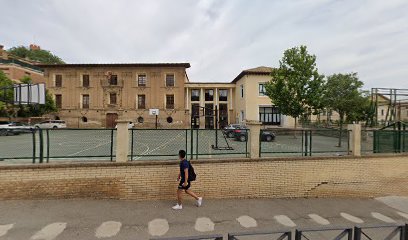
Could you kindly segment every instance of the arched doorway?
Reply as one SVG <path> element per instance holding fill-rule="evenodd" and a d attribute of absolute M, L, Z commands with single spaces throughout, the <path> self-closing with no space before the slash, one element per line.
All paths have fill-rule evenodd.
<path fill-rule="evenodd" d="M 116 124 L 116 120 L 118 119 L 118 114 L 116 113 L 107 113 L 106 116 L 106 128 L 115 128 Z"/>

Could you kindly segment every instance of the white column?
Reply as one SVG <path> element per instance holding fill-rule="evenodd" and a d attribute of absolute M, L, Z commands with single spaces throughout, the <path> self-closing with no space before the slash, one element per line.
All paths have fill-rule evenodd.
<path fill-rule="evenodd" d="M 361 125 L 359 124 L 349 124 L 347 128 L 349 130 L 351 130 L 350 136 L 349 142 L 350 140 L 350 147 L 351 155 L 354 156 L 361 156 Z"/>
<path fill-rule="evenodd" d="M 186 96 L 187 100 L 186 98 L 186 104 L 185 109 L 188 110 L 190 109 L 190 105 L 189 100 L 190 99 L 189 96 L 189 89 L 187 86 L 186 91 L 187 91 Z"/>
<path fill-rule="evenodd" d="M 231 87 L 230 89 L 230 93 L 228 97 L 228 99 L 230 103 L 230 109 L 233 109 L 233 92 Z"/>
<path fill-rule="evenodd" d="M 215 88 L 215 104 L 218 108 L 218 99 L 219 101 L 218 96 L 218 88 Z"/>

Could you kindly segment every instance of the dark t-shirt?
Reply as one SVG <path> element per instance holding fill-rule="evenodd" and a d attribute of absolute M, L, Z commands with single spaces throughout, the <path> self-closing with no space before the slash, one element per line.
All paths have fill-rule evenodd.
<path fill-rule="evenodd" d="M 184 160 L 180 161 L 180 170 L 181 182 L 185 182 L 185 174 L 184 170 L 189 168 L 190 164 L 189 163 L 186 159 L 182 159 Z"/>

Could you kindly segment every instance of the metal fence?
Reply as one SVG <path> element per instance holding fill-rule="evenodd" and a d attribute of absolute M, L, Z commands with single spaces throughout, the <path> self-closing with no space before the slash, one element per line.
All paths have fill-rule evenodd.
<path fill-rule="evenodd" d="M 361 150 L 362 154 L 388 153 L 401 153 L 408 152 L 408 131 L 396 130 L 361 130 Z"/>
<path fill-rule="evenodd" d="M 341 240 L 343 239 L 352 240 L 373 239 L 378 240 L 408 240 L 408 224 L 392 224 L 388 225 L 383 225 L 369 226 L 341 227 L 335 228 L 329 227 L 325 227 L 305 229 L 294 229 L 294 236 L 292 230 L 274 231 L 251 231 L 236 233 L 228 233 L 227 238 L 229 240 L 264 239 L 289 240 L 295 239 L 296 240 L 328 240 L 326 239 Z M 154 238 L 151 240 L 186 240 L 209 239 L 221 240 L 224 239 L 222 235 L 218 234 L 206 235 L 186 237 L 158 238 Z"/>
<path fill-rule="evenodd" d="M 116 153 L 116 129 L 27 129 L 23 132 L 16 134 L 8 134 L 13 136 L 0 136 L 0 160 L 8 160 L 21 163 L 23 161 L 37 163 L 48 162 L 52 160 L 114 160 Z M 129 151 L 128 155 L 130 160 L 154 160 L 177 159 L 179 149 L 186 150 L 188 159 L 206 158 L 239 157 L 249 157 L 248 138 L 249 130 L 244 130 L 245 139 L 228 138 L 221 130 L 193 129 L 129 129 Z"/>
<path fill-rule="evenodd" d="M 130 129 L 130 146 L 129 159 L 132 160 L 165 159 L 173 159 L 178 157 L 178 150 L 182 149 L 186 150 L 188 158 L 192 159 L 205 158 L 238 157 L 249 157 L 248 139 L 247 138 L 243 141 L 233 138 L 228 138 L 221 130 L 197 129 Z M 249 133 L 249 130 L 244 130 L 246 135 Z"/>
<path fill-rule="evenodd" d="M 350 131 L 346 130 L 342 131 L 340 137 L 340 131 L 335 129 L 304 130 L 286 129 L 273 129 L 271 130 L 261 130 L 260 137 L 260 156 L 263 157 L 268 156 L 272 157 L 277 156 L 314 156 L 319 155 L 324 156 L 333 155 L 331 156 L 348 155 L 350 151 L 350 142 L 349 144 Z M 272 141 L 268 141 L 270 135 L 274 136 L 273 137 Z"/>
<path fill-rule="evenodd" d="M 12 163 L 30 162 L 35 163 L 49 162 L 50 159 L 57 160 L 108 160 L 112 161 L 115 157 L 115 149 L 116 129 L 44 129 L 34 128 L 32 129 L 13 129 L 11 136 L 0 136 L 0 160 L 8 160 Z"/>

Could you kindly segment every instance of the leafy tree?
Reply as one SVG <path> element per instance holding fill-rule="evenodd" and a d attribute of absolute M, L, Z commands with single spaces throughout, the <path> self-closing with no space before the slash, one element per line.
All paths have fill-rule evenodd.
<path fill-rule="evenodd" d="M 13 89 L 11 88 L 13 84 L 12 80 L 8 78 L 6 74 L 4 72 L 0 70 L 0 116 L 5 117 L 9 117 L 13 110 L 12 107 L 11 102 L 13 99 Z"/>
<path fill-rule="evenodd" d="M 328 77 L 327 81 L 325 97 L 326 101 L 328 107 L 338 112 L 339 116 L 339 139 L 338 146 L 341 147 L 341 140 L 344 121 L 346 116 L 348 121 L 358 121 L 367 119 L 367 118 L 370 113 L 369 103 L 369 99 L 361 89 L 363 86 L 363 82 L 359 81 L 357 73 L 350 73 L 348 74 L 334 74 Z"/>
<path fill-rule="evenodd" d="M 35 61 L 46 64 L 64 64 L 64 61 L 60 58 L 49 51 L 40 49 L 30 49 L 24 46 L 17 46 L 19 47 L 14 47 L 7 50 L 8 53 L 21 58 L 26 58 L 30 60 Z"/>
<path fill-rule="evenodd" d="M 308 113 L 318 114 L 324 106 L 323 95 L 324 97 L 324 76 L 319 74 L 316 65 L 316 56 L 308 53 L 306 45 L 285 50 L 283 58 L 279 62 L 279 68 L 272 71 L 272 80 L 266 84 L 266 93 L 272 101 L 280 110 L 282 114 L 295 118 L 295 129 L 297 126 L 297 119 L 302 116 Z"/>

